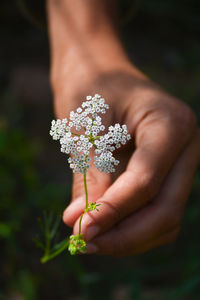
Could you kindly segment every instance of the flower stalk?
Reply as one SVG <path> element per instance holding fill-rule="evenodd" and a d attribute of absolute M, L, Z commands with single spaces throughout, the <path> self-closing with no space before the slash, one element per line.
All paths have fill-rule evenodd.
<path fill-rule="evenodd" d="M 97 210 L 101 204 L 94 202 L 89 203 L 88 199 L 87 178 L 86 179 L 87 173 L 91 166 L 92 159 L 90 156 L 90 150 L 94 147 L 95 156 L 93 158 L 93 163 L 100 172 L 109 173 L 115 172 L 115 168 L 120 162 L 114 158 L 113 151 L 119 148 L 127 142 L 131 138 L 126 125 L 115 124 L 114 126 L 109 126 L 107 134 L 102 135 L 98 134 L 106 128 L 102 124 L 102 120 L 99 114 L 105 114 L 109 106 L 101 96 L 97 94 L 93 96 L 87 96 L 86 101 L 82 103 L 81 107 L 77 108 L 76 112 L 72 111 L 71 110 L 69 120 L 66 118 L 51 121 L 51 127 L 50 134 L 54 140 L 59 140 L 61 147 L 61 152 L 72 155 L 68 159 L 69 166 L 74 173 L 84 174 L 83 175 L 85 198 L 85 207 L 84 211 L 80 217 L 79 224 L 79 231 L 77 235 L 72 235 L 60 243 L 55 245 L 51 251 L 51 243 L 56 231 L 54 227 L 52 235 L 49 221 L 48 226 L 43 230 L 45 238 L 45 244 L 38 240 L 37 245 L 44 250 L 44 255 L 40 261 L 43 263 L 57 256 L 67 248 L 73 256 L 74 254 L 86 252 L 86 244 L 81 230 L 81 226 L 84 214 L 90 211 Z M 84 134 L 77 133 L 82 129 L 84 130 Z"/>
<path fill-rule="evenodd" d="M 86 211 L 88 207 L 88 194 L 87 185 L 86 176 L 86 172 L 84 172 L 83 177 L 84 183 L 85 199 L 85 209 Z M 81 225 L 83 217 L 84 213 L 85 214 L 85 210 L 84 212 L 80 217 L 79 224 L 79 236 L 81 233 Z"/>

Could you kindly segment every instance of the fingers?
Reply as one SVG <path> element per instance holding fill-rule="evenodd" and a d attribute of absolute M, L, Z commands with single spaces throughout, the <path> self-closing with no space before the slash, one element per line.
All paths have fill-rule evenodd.
<path fill-rule="evenodd" d="M 63 217 L 63 221 L 69 226 L 73 226 L 74 223 L 77 219 L 81 215 L 85 208 L 85 200 L 84 183 L 83 174 L 77 174 L 73 173 L 72 199 L 71 203 L 66 209 L 64 212 Z M 108 174 L 102 173 L 97 170 L 93 165 L 89 171 L 88 171 L 86 176 L 88 192 L 88 198 L 89 202 L 94 202 L 99 198 L 101 197 L 111 184 L 111 176 Z"/>
<path fill-rule="evenodd" d="M 200 161 L 200 134 L 198 133 L 179 158 L 167 178 L 162 188 L 153 203 L 149 204 L 139 211 L 131 215 L 107 232 L 95 238 L 92 242 L 98 249 L 97 253 L 102 254 L 122 256 L 127 255 L 131 255 L 143 252 L 162 244 L 173 241 L 178 233 L 183 212 L 186 200 L 187 200 L 191 187 L 194 175 Z"/>
<path fill-rule="evenodd" d="M 180 231 L 180 228 L 178 227 L 166 233 L 161 235 L 161 236 L 149 241 L 144 243 L 143 245 L 139 245 L 137 249 L 135 246 L 134 252 L 130 252 L 129 256 L 130 255 L 135 255 L 143 253 L 148 251 L 154 248 L 170 243 L 174 242 L 177 238 L 178 235 Z M 118 256 L 122 256 L 127 254 L 118 254 Z"/>
<path fill-rule="evenodd" d="M 99 212 L 93 211 L 85 216 L 82 223 L 82 231 L 86 239 L 88 240 L 94 237 L 94 235 L 98 234 L 107 230 L 134 211 L 138 210 L 154 197 L 158 192 L 162 182 L 177 157 L 182 149 L 191 137 L 193 130 L 193 120 L 187 120 L 187 126 L 182 124 L 179 126 L 183 129 L 179 129 L 174 130 L 173 125 L 167 120 L 158 119 L 153 115 L 151 119 L 146 118 L 145 124 L 138 128 L 138 134 L 136 134 L 136 143 L 138 148 L 136 149 L 131 158 L 126 171 L 106 190 L 102 198 L 98 199 L 98 202 L 103 203 Z M 75 233 L 78 229 L 78 221 L 75 227 Z M 191 124 L 191 129 L 185 128 Z M 182 131 L 186 131 L 184 137 Z M 181 136 L 176 136 L 178 134 Z"/>

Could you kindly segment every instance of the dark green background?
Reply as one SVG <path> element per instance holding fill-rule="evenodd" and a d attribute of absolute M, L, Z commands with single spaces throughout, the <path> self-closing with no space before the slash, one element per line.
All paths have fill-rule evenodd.
<path fill-rule="evenodd" d="M 1 101 L 0 122 L 0 299 L 11 300 L 32 300 L 36 299 L 61 300 L 75 300 L 90 299 L 105 300 L 110 299 L 121 300 L 200 300 L 200 172 L 196 176 L 184 219 L 181 234 L 175 243 L 136 257 L 119 259 L 107 257 L 86 256 L 71 257 L 66 253 L 46 265 L 41 265 L 39 261 L 41 253 L 33 244 L 32 239 L 39 231 L 37 224 L 37 218 L 46 207 L 58 213 L 65 208 L 70 198 L 71 177 L 65 156 L 59 152 L 58 145 L 50 139 L 48 134 L 50 121 L 53 117 L 52 106 L 52 96 L 48 82 L 49 64 L 49 52 L 46 32 L 41 30 L 24 17 L 33 18 L 21 11 L 17 3 L 3 0 L 0 4 L 0 97 Z M 189 104 L 195 111 L 200 121 L 200 2 L 196 0 L 189 1 L 167 0 L 144 0 L 137 3 L 137 9 L 129 14 L 131 1 L 121 1 L 122 23 L 122 38 L 132 60 L 150 77 L 169 91 Z M 61 238 L 70 232 L 65 226 L 61 225 Z"/>

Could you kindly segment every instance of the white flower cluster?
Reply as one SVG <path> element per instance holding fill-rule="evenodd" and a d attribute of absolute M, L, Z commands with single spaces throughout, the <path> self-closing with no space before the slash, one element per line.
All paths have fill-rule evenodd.
<path fill-rule="evenodd" d="M 76 112 L 72 111 L 70 113 L 70 118 L 69 123 L 66 118 L 62 120 L 52 120 L 50 134 L 54 140 L 59 140 L 61 145 L 61 152 L 68 154 L 72 154 L 68 161 L 74 173 L 85 173 L 90 167 L 91 158 L 89 156 L 91 147 L 95 147 L 95 152 L 94 163 L 98 170 L 102 172 L 109 173 L 114 172 L 115 170 L 114 166 L 118 165 L 119 161 L 114 158 L 112 152 L 123 144 L 123 145 L 132 137 L 128 133 L 126 125 L 121 126 L 118 124 L 109 127 L 108 133 L 102 136 L 98 135 L 100 131 L 105 131 L 105 126 L 101 123 L 101 118 L 98 113 L 104 114 L 109 107 L 105 102 L 106 101 L 97 94 L 93 97 L 89 96 L 86 97 L 86 101 L 82 103 L 82 108 L 77 108 Z M 82 129 L 84 130 L 84 134 L 77 133 Z M 74 126 L 74 132 L 71 130 Z"/>

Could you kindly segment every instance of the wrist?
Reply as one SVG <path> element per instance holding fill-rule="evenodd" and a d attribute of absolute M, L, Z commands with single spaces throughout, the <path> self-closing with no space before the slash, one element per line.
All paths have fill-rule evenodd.
<path fill-rule="evenodd" d="M 87 49 L 88 55 L 82 52 L 76 51 L 75 47 L 71 46 L 66 50 L 66 52 L 59 56 L 55 53 L 51 58 L 51 83 L 54 89 L 60 88 L 60 83 L 64 82 L 73 83 L 74 80 L 80 84 L 90 79 L 91 78 L 95 79 L 100 74 L 106 74 L 116 72 L 125 71 L 130 72 L 134 68 L 129 60 L 123 52 L 116 50 L 115 52 L 111 50 L 112 45 L 106 45 L 104 44 L 104 50 L 99 47 L 95 47 L 93 44 L 90 49 L 89 44 Z M 107 50 L 108 54 L 105 54 Z"/>
<path fill-rule="evenodd" d="M 112 20 L 111 14 L 109 10 L 112 0 L 103 1 L 85 0 L 83 5 L 82 0 L 77 0 L 76 4 L 70 0 L 49 0 L 47 3 L 47 8 L 49 27 L 49 36 L 51 52 L 51 77 L 53 86 L 55 86 L 57 81 L 64 76 L 64 78 L 73 72 L 81 72 L 92 73 L 105 72 L 110 70 L 117 69 L 130 65 L 130 62 L 124 50 Z"/>

